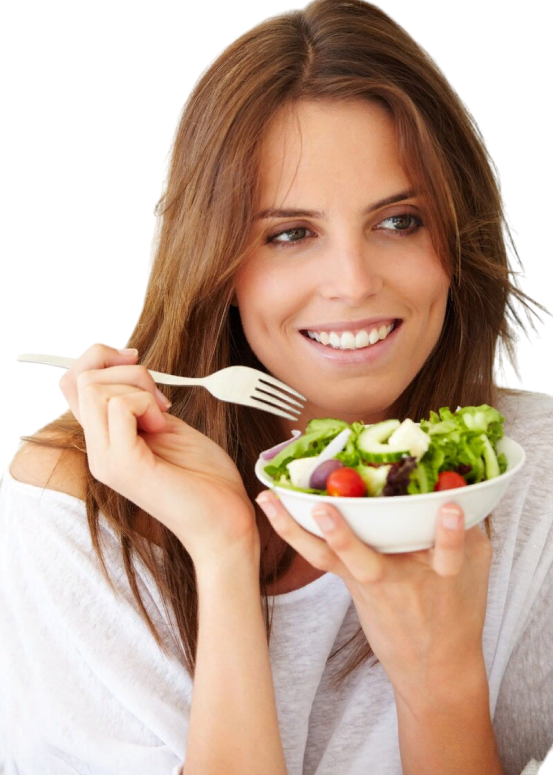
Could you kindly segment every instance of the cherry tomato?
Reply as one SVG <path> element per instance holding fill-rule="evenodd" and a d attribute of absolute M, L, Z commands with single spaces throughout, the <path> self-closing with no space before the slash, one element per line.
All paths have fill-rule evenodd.
<path fill-rule="evenodd" d="M 467 485 L 466 480 L 459 474 L 454 471 L 445 471 L 440 473 L 439 472 L 438 481 L 435 486 L 434 490 L 437 491 L 453 489 Z"/>
<path fill-rule="evenodd" d="M 331 472 L 327 478 L 326 489 L 329 495 L 345 497 L 360 497 L 366 495 L 366 487 L 360 475 L 354 469 L 347 467 L 342 467 Z"/>

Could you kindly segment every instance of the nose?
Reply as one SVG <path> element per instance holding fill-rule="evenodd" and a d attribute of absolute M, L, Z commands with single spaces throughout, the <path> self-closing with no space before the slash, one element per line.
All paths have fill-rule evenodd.
<path fill-rule="evenodd" d="M 382 265 L 378 258 L 367 244 L 363 241 L 351 240 L 346 243 L 342 242 L 338 249 L 329 249 L 327 259 L 321 267 L 321 271 L 319 287 L 321 295 L 328 300 L 342 300 L 353 306 L 360 305 L 368 298 L 381 292 L 384 282 Z"/>

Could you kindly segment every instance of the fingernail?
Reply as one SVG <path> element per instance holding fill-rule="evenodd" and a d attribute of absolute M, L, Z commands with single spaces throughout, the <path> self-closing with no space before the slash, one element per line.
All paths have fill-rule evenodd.
<path fill-rule="evenodd" d="M 441 511 L 441 520 L 444 527 L 448 529 L 455 530 L 459 529 L 461 522 L 461 515 L 458 509 L 453 507 L 443 507 Z"/>
<path fill-rule="evenodd" d="M 156 393 L 158 397 L 167 408 L 169 408 L 172 404 L 172 403 L 160 390 L 156 388 Z"/>
<path fill-rule="evenodd" d="M 135 348 L 127 348 L 125 349 L 118 349 L 117 351 L 121 354 L 129 356 L 134 356 L 138 355 L 138 350 Z"/>
<path fill-rule="evenodd" d="M 276 517 L 277 513 L 277 509 L 268 496 L 257 496 L 256 501 L 260 506 L 268 518 L 272 518 Z"/>
<path fill-rule="evenodd" d="M 332 515 L 325 509 L 320 508 L 316 508 L 312 512 L 319 526 L 323 531 L 327 531 L 332 530 L 335 526 L 335 521 Z"/>

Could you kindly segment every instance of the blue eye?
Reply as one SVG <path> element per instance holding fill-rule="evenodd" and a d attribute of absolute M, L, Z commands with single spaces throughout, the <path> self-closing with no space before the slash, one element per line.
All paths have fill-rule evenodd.
<path fill-rule="evenodd" d="M 381 221 L 376 230 L 388 232 L 392 236 L 396 236 L 401 237 L 413 235 L 424 225 L 421 217 L 412 213 L 404 213 L 391 216 Z M 276 232 L 266 238 L 266 243 L 281 248 L 287 248 L 292 247 L 303 242 L 307 239 L 309 234 L 313 235 L 312 231 L 306 227 L 299 226 Z M 381 227 L 381 225 L 391 221 L 398 228 Z M 409 222 L 413 222 L 414 225 L 409 226 Z M 401 228 L 402 223 L 408 225 Z"/>

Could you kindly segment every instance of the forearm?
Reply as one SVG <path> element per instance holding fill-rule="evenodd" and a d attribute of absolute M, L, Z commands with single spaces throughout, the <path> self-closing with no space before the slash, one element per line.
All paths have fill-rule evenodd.
<path fill-rule="evenodd" d="M 489 690 L 485 675 L 470 683 L 459 679 L 453 692 L 443 694 L 438 702 L 428 702 L 426 694 L 422 691 L 418 700 L 406 702 L 396 691 L 396 703 L 401 757 L 404 775 L 468 775 L 504 775 L 499 756 L 489 709 Z"/>
<path fill-rule="evenodd" d="M 197 573 L 199 604 L 199 624 L 197 656 L 187 748 L 183 775 L 243 775 L 250 772 L 259 775 L 286 775 L 286 767 L 279 730 L 268 646 L 263 619 L 259 586 L 259 562 L 237 554 L 235 558 L 219 558 L 216 564 Z"/>

